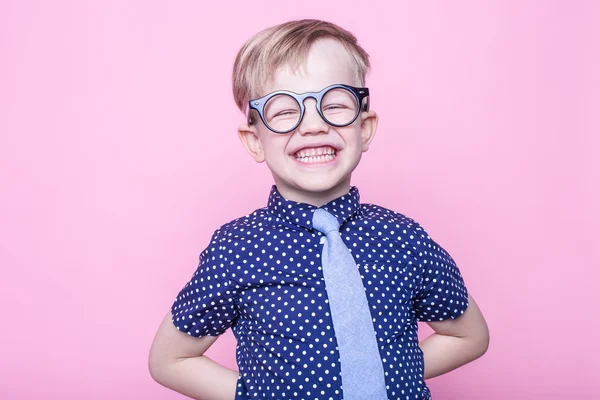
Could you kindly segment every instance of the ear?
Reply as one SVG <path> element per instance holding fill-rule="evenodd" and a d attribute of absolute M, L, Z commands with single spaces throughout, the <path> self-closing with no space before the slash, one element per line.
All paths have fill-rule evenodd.
<path fill-rule="evenodd" d="M 238 135 L 244 147 L 257 163 L 261 163 L 265 161 L 264 153 L 257 130 L 255 125 L 242 124 L 238 128 Z"/>
<path fill-rule="evenodd" d="M 366 152 L 369 148 L 369 146 L 374 138 L 377 129 L 378 121 L 378 116 L 376 112 L 372 110 L 367 111 L 363 111 L 361 114 L 361 137 L 363 145 L 363 152 Z"/>

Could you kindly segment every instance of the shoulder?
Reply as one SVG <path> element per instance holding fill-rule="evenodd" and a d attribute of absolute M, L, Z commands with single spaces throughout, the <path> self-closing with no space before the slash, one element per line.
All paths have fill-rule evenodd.
<path fill-rule="evenodd" d="M 416 220 L 404 214 L 375 204 L 367 203 L 361 203 L 361 220 L 367 221 L 369 223 L 380 225 L 393 234 L 397 232 L 406 235 L 411 239 L 420 239 L 422 240 L 428 236 L 427 232 L 424 229 Z"/>
<path fill-rule="evenodd" d="M 411 250 L 416 258 L 425 264 L 428 262 L 440 262 L 453 263 L 451 256 L 441 245 L 434 240 L 423 226 L 414 219 L 404 214 L 373 204 L 361 204 L 362 215 L 361 220 L 368 221 L 366 222 L 372 229 L 375 228 L 383 236 L 394 243 L 403 247 Z"/>
<path fill-rule="evenodd" d="M 217 246 L 221 251 L 238 242 L 240 238 L 255 234 L 260 231 L 261 226 L 263 226 L 266 218 L 268 218 L 266 206 L 265 208 L 260 208 L 246 215 L 234 219 L 226 223 L 225 223 L 215 230 L 211 239 L 211 246 Z"/>
<path fill-rule="evenodd" d="M 439 246 L 430 236 L 424 227 L 417 221 L 413 218 L 402 213 L 378 205 L 367 203 L 361 204 L 361 221 L 370 227 L 371 230 L 376 230 L 379 236 L 385 237 L 393 243 L 396 243 L 404 248 L 408 247 L 417 256 L 422 256 L 434 250 L 438 250 Z"/>

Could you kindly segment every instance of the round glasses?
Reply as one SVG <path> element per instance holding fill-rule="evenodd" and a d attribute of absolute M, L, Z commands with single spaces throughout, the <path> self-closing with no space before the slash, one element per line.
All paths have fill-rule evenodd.
<path fill-rule="evenodd" d="M 368 111 L 369 103 L 369 88 L 358 88 L 342 84 L 336 84 L 327 87 L 319 92 L 308 92 L 300 94 L 288 91 L 276 91 L 257 99 L 249 100 L 248 121 L 251 125 L 250 110 L 254 108 L 259 114 L 261 119 L 267 128 L 276 133 L 281 134 L 289 133 L 299 126 L 305 113 L 304 99 L 311 98 L 316 99 L 316 108 L 322 118 L 329 124 L 336 127 L 343 127 L 352 124 L 358 116 L 361 110 Z"/>

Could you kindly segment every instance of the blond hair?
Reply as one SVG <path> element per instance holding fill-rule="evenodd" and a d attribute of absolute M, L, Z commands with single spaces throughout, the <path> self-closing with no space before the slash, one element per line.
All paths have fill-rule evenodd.
<path fill-rule="evenodd" d="M 357 42 L 357 38 L 350 32 L 332 23 L 320 20 L 310 19 L 304 19 L 288 22 L 268 28 L 256 34 L 247 41 L 238 52 L 234 63 L 232 76 L 233 94 L 236 105 L 244 114 L 250 99 L 261 96 L 262 89 L 274 76 L 279 67 L 287 65 L 294 70 L 306 61 L 308 53 L 313 43 L 320 39 L 335 39 L 343 45 L 356 62 L 356 73 L 360 83 L 364 86 L 366 74 L 370 71 L 369 55 Z"/>

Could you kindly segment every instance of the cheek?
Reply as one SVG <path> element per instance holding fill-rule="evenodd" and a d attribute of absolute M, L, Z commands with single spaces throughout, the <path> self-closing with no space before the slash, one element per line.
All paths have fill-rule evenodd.
<path fill-rule="evenodd" d="M 362 152 L 363 142 L 361 136 L 362 132 L 359 126 L 354 129 L 352 129 L 345 132 L 342 135 L 348 149 L 357 150 L 361 150 Z"/>
<path fill-rule="evenodd" d="M 277 158 L 282 157 L 286 155 L 287 137 L 279 137 L 273 134 L 261 137 L 261 142 L 266 159 L 273 158 Z"/>

